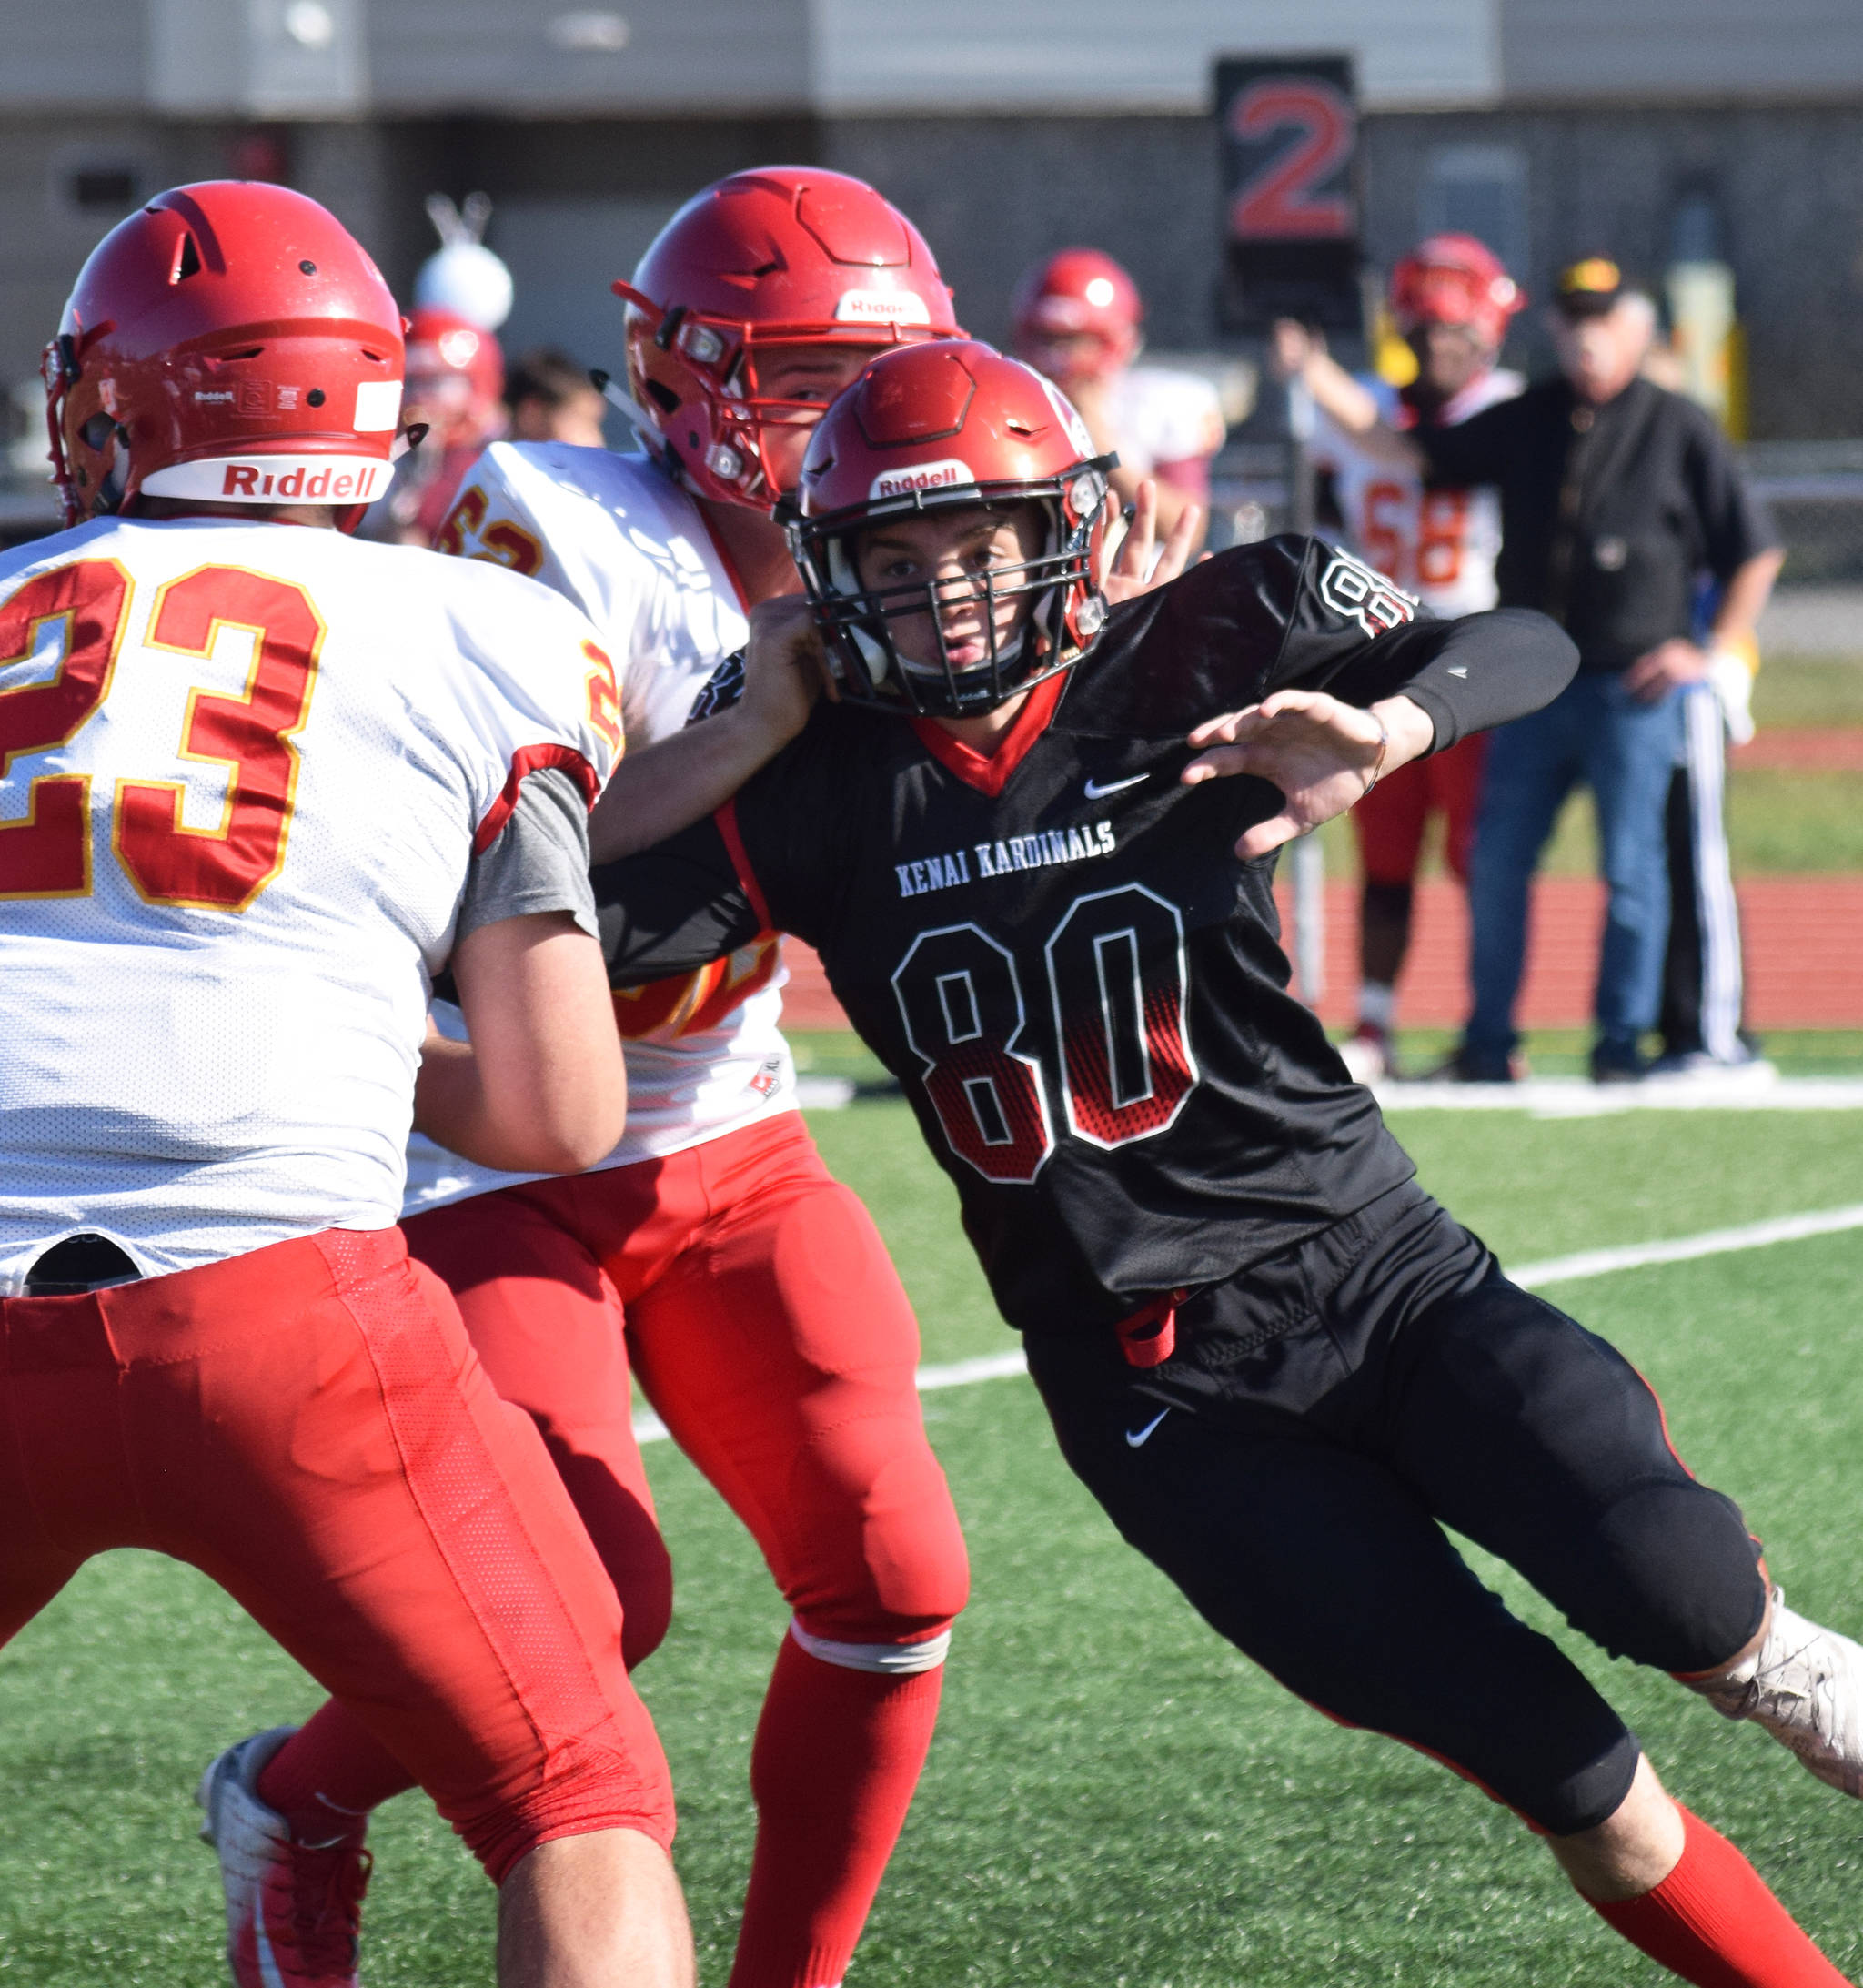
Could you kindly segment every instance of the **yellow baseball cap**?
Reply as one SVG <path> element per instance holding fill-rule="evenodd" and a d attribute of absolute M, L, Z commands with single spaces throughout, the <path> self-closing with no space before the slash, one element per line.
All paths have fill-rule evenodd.
<path fill-rule="evenodd" d="M 1570 265 L 1560 273 L 1555 287 L 1555 304 L 1568 318 L 1602 315 L 1614 308 L 1625 288 L 1622 271 L 1616 262 L 1605 257 L 1587 257 Z"/>

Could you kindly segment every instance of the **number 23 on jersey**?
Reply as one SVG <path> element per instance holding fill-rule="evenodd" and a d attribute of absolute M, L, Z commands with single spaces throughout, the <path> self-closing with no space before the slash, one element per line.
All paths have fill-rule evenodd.
<path fill-rule="evenodd" d="M 183 822 L 184 782 L 118 777 L 109 802 L 112 849 L 132 885 L 147 903 L 237 912 L 245 911 L 280 872 L 292 816 L 300 754 L 292 740 L 307 717 L 326 626 L 302 587 L 242 569 L 209 566 L 166 583 L 158 590 L 141 646 L 155 667 L 163 655 L 210 660 L 221 629 L 250 635 L 252 661 L 241 695 L 190 689 L 175 752 L 180 759 L 227 768 L 226 799 L 217 825 L 197 829 Z M 51 678 L 0 690 L 0 778 L 19 762 L 68 744 L 105 705 L 126 638 L 134 583 L 116 560 L 89 559 L 37 574 L 0 606 L 0 672 L 34 659 L 55 628 L 60 659 Z M 29 780 L 25 815 L 0 822 L 0 899 L 81 897 L 92 890 L 92 777 L 87 773 L 46 773 Z"/>

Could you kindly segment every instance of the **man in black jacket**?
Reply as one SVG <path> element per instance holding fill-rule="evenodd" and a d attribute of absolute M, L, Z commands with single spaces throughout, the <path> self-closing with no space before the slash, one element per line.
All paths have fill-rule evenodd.
<path fill-rule="evenodd" d="M 1493 484 L 1501 490 L 1504 542 L 1495 570 L 1503 604 L 1536 608 L 1562 624 L 1579 647 L 1578 676 L 1549 706 L 1498 731 L 1491 742 L 1470 878 L 1473 1005 L 1455 1073 L 1473 1081 L 1506 1081 L 1514 1071 L 1516 1002 L 1523 972 L 1529 882 L 1563 802 L 1580 781 L 1593 792 L 1609 903 L 1596 983 L 1592 1075 L 1602 1082 L 1641 1075 L 1640 1037 L 1657 1023 L 1669 912 L 1664 810 L 1683 742 L 1678 688 L 1707 678 L 1716 653 L 1739 651 L 1764 604 L 1782 559 L 1768 517 L 1745 487 L 1734 452 L 1703 409 L 1639 377 L 1655 324 L 1654 305 L 1607 260 L 1595 257 L 1570 267 L 1560 278 L 1552 313 L 1560 372 L 1459 425 L 1401 435 L 1379 427 L 1372 399 L 1295 327 L 1282 328 L 1276 355 L 1284 369 L 1298 370 L 1325 411 L 1361 439 L 1450 485 Z M 1706 572 L 1723 590 L 1707 642 L 1693 641 L 1697 580 Z"/>

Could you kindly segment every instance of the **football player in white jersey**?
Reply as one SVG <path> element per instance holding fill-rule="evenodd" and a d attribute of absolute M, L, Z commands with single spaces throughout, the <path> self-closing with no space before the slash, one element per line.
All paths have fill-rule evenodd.
<path fill-rule="evenodd" d="M 322 207 L 282 187 L 221 181 L 166 193 L 116 228 L 86 263 L 45 361 L 53 451 L 71 529 L 0 557 L 0 928 L 10 1004 L 0 1090 L 0 1640 L 37 1614 L 91 1555 L 121 1545 L 162 1550 L 210 1574 L 401 1758 L 501 1886 L 500 1980 L 569 1988 L 603 1979 L 690 1984 L 691 1945 L 667 1851 L 673 1821 L 664 1758 L 624 1670 L 617 1601 L 532 1426 L 497 1399 L 444 1287 L 409 1259 L 398 1226 L 409 1115 L 487 1163 L 574 1168 L 613 1142 L 626 1108 L 586 873 L 586 816 L 619 748 L 611 669 L 583 617 L 540 586 L 343 535 L 388 479 L 403 378 L 400 317 L 370 260 Z M 292 1841 L 262 1789 L 279 1736 L 261 1735 L 214 1761 L 199 1791 L 227 1890 L 229 1966 L 242 1988 L 353 1980 L 359 1831 Z M 475 1044 L 423 1048 L 430 977 L 450 962 Z"/>
<path fill-rule="evenodd" d="M 1128 500 L 1135 500 L 1141 479 L 1154 480 L 1159 524 L 1169 532 L 1190 507 L 1208 510 L 1210 461 L 1226 439 L 1226 427 L 1218 393 L 1209 380 L 1187 370 L 1137 363 L 1143 345 L 1143 302 L 1133 278 L 1113 257 L 1095 248 L 1064 248 L 1027 270 L 1019 283 L 1013 307 L 1015 354 L 1059 384 L 1084 419 L 1099 450 L 1119 455 L 1113 485 Z"/>
<path fill-rule="evenodd" d="M 1364 873 L 1361 910 L 1361 991 L 1357 1027 L 1341 1051 L 1354 1078 L 1368 1083 L 1396 1075 L 1394 1035 L 1398 976 L 1408 951 L 1415 873 L 1428 817 L 1440 810 L 1445 819 L 1446 863 L 1465 885 L 1486 738 L 1479 732 L 1446 752 L 1404 768 L 1379 786 L 1353 814 Z M 1315 466 L 1331 471 L 1346 530 L 1363 557 L 1443 617 L 1491 610 L 1498 599 L 1494 569 L 1502 533 L 1497 491 L 1427 486 L 1419 473 L 1369 452 L 1321 411 L 1313 445 Z M 1453 425 L 1523 389 L 1524 378 L 1496 363 L 1508 323 L 1526 298 L 1491 251 L 1475 237 L 1445 233 L 1425 240 L 1393 270 L 1389 301 L 1397 327 L 1416 358 L 1417 375 L 1401 390 L 1375 383 L 1379 411 L 1392 426 Z"/>
<path fill-rule="evenodd" d="M 791 1608 L 750 1759 L 760 1822 L 731 1988 L 824 1988 L 843 1974 L 907 1811 L 935 1723 L 951 1625 L 968 1593 L 963 1542 L 915 1395 L 918 1327 L 870 1216 L 823 1166 L 796 1107 L 792 1064 L 780 1029 L 780 941 L 766 933 L 724 963 L 616 1000 L 629 1076 L 628 1134 L 599 1167 L 570 1182 L 523 1182 L 418 1142 L 410 1160 L 409 1248 L 450 1284 L 499 1391 L 535 1418 L 622 1597 L 629 1664 L 655 1648 L 670 1616 L 671 1576 L 631 1425 L 629 1365 L 669 1428 L 751 1530 Z M 730 176 L 689 202 L 617 290 L 627 301 L 629 379 L 647 452 L 631 455 L 552 443 L 495 445 L 466 483 L 441 548 L 535 575 L 585 610 L 619 661 L 626 729 L 638 745 L 680 734 L 696 751 L 648 753 L 687 820 L 696 777 L 722 803 L 768 750 L 756 727 L 778 707 L 799 731 L 809 702 L 795 686 L 756 677 L 738 710 L 684 732 L 714 671 L 745 642 L 752 604 L 798 593 L 801 582 L 770 508 L 796 478 L 811 428 L 834 395 L 884 346 L 955 334 L 949 293 L 918 230 L 862 182 L 820 169 L 766 168 Z M 278 1756 L 306 1831 L 340 1811 L 366 1811 L 408 1784 L 406 1771 L 339 1701 L 318 1712 Z M 597 859 L 655 838 L 639 788 L 594 823 Z M 1133 588 L 1152 564 L 1153 499 L 1145 491 L 1112 590 Z M 1157 578 L 1182 570 L 1196 511 L 1157 559 Z"/>
<path fill-rule="evenodd" d="M 918 1408 L 916 1321 L 869 1216 L 823 1166 L 797 1109 L 792 1061 L 780 1031 L 780 942 L 768 933 L 718 967 L 615 1001 L 630 1085 L 627 1133 L 594 1172 L 555 1182 L 498 1172 L 417 1141 L 408 1205 L 409 1249 L 452 1287 L 494 1384 L 536 1420 L 620 1595 L 629 1665 L 656 1647 L 670 1617 L 671 1575 L 630 1422 L 629 1366 L 670 1429 L 751 1529 L 791 1608 L 750 1761 L 760 1824 L 733 1988 L 810 1988 L 840 1981 L 905 1814 L 933 1728 L 951 1626 L 968 1592 L 963 1539 Z M 796 472 L 811 426 L 833 394 L 885 345 L 954 332 L 950 296 L 918 231 L 866 185 L 834 173 L 782 168 L 736 175 L 701 192 L 667 227 L 620 293 L 626 298 L 629 378 L 649 448 L 639 455 L 550 442 L 495 445 L 468 479 L 440 545 L 536 578 L 587 612 L 619 668 L 621 712 L 635 744 L 680 730 L 720 661 L 745 643 L 751 603 L 800 585 L 770 507 Z M 269 1783 L 302 1834 L 408 1786 L 402 1762 L 338 1699 L 285 1746 Z M 692 734 L 715 757 L 733 733 L 723 719 Z M 718 766 L 720 801 L 747 771 Z"/>

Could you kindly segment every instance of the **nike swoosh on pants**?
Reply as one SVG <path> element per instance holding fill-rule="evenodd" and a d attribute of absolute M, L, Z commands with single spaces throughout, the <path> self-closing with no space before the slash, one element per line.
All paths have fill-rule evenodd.
<path fill-rule="evenodd" d="M 1135 1448 L 1143 1445 L 1171 1411 L 1168 1405 L 1150 1422 L 1137 1431 L 1129 1430 L 1125 1432 L 1125 1439 L 1129 1447 Z"/>

